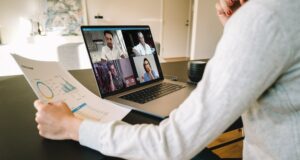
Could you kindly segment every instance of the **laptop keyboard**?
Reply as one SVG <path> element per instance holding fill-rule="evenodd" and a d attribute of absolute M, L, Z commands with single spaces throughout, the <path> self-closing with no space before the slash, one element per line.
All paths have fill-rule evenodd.
<path fill-rule="evenodd" d="M 170 83 L 169 83 L 164 82 L 157 85 L 151 86 L 153 87 L 146 88 L 142 90 L 131 93 L 120 97 L 120 98 L 135 102 L 142 104 L 143 104 L 161 97 L 183 88 L 184 88 L 184 86 Z"/>

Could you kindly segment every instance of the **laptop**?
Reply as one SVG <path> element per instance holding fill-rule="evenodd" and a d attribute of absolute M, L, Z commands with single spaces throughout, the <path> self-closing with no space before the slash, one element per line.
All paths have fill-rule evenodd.
<path fill-rule="evenodd" d="M 92 66 L 93 70 L 100 94 L 101 98 L 103 98 L 133 109 L 147 113 L 159 117 L 167 117 L 171 111 L 178 107 L 187 97 L 194 88 L 184 83 L 165 79 L 161 68 L 157 52 L 149 26 L 82 26 L 81 29 Z"/>

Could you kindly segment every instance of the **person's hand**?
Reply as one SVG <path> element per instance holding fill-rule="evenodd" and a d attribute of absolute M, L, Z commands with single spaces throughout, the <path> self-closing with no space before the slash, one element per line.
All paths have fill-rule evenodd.
<path fill-rule="evenodd" d="M 110 71 L 108 71 L 109 77 L 111 81 L 112 79 L 112 72 Z"/>
<path fill-rule="evenodd" d="M 156 79 L 155 78 L 153 74 L 152 69 L 149 74 L 150 79 L 152 80 Z"/>
<path fill-rule="evenodd" d="M 216 8 L 217 14 L 222 25 L 225 25 L 227 21 L 231 16 L 241 5 L 246 4 L 244 3 L 248 0 L 219 0 L 218 4 L 217 2 L 216 4 Z"/>
<path fill-rule="evenodd" d="M 45 104 L 39 100 L 34 101 L 34 105 L 37 110 L 35 120 L 38 124 L 37 127 L 39 131 L 40 136 L 50 139 L 57 140 L 70 139 L 78 141 L 78 134 L 80 125 L 82 121 L 74 116 L 74 115 L 68 107 L 64 102 L 54 103 L 49 103 Z"/>

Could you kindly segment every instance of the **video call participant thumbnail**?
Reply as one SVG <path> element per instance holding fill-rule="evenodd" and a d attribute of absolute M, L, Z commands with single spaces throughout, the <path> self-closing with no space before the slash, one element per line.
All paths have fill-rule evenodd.
<path fill-rule="evenodd" d="M 153 53 L 155 49 L 150 47 L 150 45 L 145 42 L 144 36 L 142 32 L 138 32 L 137 34 L 138 40 L 139 38 L 139 42 L 136 46 L 135 45 L 132 49 L 135 54 L 135 56 L 141 56 L 148 55 Z"/>
<path fill-rule="evenodd" d="M 155 47 L 150 30 L 146 30 L 146 29 L 144 30 L 126 30 L 122 31 L 123 36 L 126 46 L 128 52 L 131 57 L 142 56 L 150 55 L 155 53 Z"/>
<path fill-rule="evenodd" d="M 121 71 L 116 69 L 116 67 L 113 60 L 108 62 L 98 62 L 93 64 L 95 68 L 95 72 L 96 78 L 98 85 L 101 89 L 101 94 L 105 94 L 110 93 L 117 90 L 121 89 L 125 87 L 123 79 L 121 75 L 122 75 Z M 116 59 L 115 63 L 117 61 Z"/>
<path fill-rule="evenodd" d="M 144 81 L 145 82 L 153 80 L 159 78 L 157 71 L 153 70 L 152 69 L 151 65 L 148 59 L 146 58 L 144 58 L 143 66 L 145 71 L 144 76 L 143 74 L 142 78 Z"/>
<path fill-rule="evenodd" d="M 101 56 L 101 60 L 104 61 L 109 61 L 124 58 L 126 58 L 126 54 L 116 45 L 114 43 L 114 36 L 112 32 L 110 31 L 104 31 L 104 37 L 105 43 L 106 45 L 102 47 Z"/>
<path fill-rule="evenodd" d="M 124 83 L 122 77 L 121 78 L 120 73 L 117 73 L 116 68 L 114 64 L 115 63 L 109 62 L 107 64 L 109 70 L 108 71 L 110 83 L 109 84 L 110 92 L 111 92 L 124 88 Z"/>
<path fill-rule="evenodd" d="M 134 63 L 137 71 L 138 77 L 138 78 L 141 83 L 151 81 L 159 78 L 159 76 L 156 64 L 153 55 L 148 55 L 146 56 L 142 56 L 134 57 Z"/>
<path fill-rule="evenodd" d="M 129 58 L 124 58 L 126 59 L 119 59 L 111 61 L 104 61 L 93 63 L 97 82 L 100 89 L 101 94 L 108 94 L 118 90 L 120 90 L 136 85 L 136 79 L 133 72 Z"/>

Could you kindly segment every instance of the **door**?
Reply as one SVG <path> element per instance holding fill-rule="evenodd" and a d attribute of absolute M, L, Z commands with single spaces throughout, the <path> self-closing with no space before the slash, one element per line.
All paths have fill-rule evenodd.
<path fill-rule="evenodd" d="M 189 57 L 190 35 L 191 28 L 191 24 L 192 0 L 164 0 L 163 7 L 163 23 L 162 46 L 162 56 L 165 58 L 185 57 Z"/>

